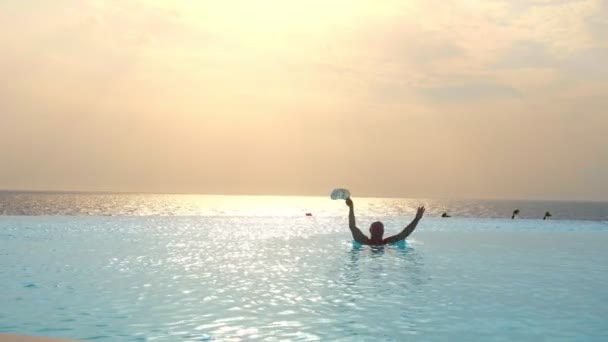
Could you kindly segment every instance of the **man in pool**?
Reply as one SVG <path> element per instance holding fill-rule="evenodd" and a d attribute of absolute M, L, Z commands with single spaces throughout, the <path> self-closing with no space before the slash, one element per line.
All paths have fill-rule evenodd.
<path fill-rule="evenodd" d="M 418 207 L 416 215 L 413 221 L 408 225 L 399 233 L 383 239 L 384 229 L 383 223 L 378 221 L 371 224 L 369 231 L 370 231 L 371 237 L 369 238 L 364 234 L 361 231 L 356 225 L 354 211 L 354 204 L 351 198 L 346 199 L 346 203 L 349 208 L 349 226 L 354 240 L 360 244 L 378 246 L 395 243 L 405 239 L 414 231 L 418 223 L 422 218 L 425 211 L 424 207 Z"/>

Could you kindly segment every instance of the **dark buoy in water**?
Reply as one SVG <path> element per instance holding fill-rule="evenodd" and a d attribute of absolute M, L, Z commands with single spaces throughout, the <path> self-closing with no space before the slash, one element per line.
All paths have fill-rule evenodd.
<path fill-rule="evenodd" d="M 515 210 L 514 210 L 511 218 L 514 219 L 515 219 L 516 216 L 519 215 L 520 211 L 521 210 L 517 209 Z"/>
<path fill-rule="evenodd" d="M 544 216 L 543 219 L 544 220 L 545 220 L 550 217 L 552 217 L 552 214 L 548 211 L 547 211 Z"/>
<path fill-rule="evenodd" d="M 446 212 L 445 212 L 440 216 L 443 218 L 450 218 L 451 216 Z"/>

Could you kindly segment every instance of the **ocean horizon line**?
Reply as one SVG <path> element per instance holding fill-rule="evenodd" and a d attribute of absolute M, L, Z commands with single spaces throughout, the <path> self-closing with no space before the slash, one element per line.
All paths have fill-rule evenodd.
<path fill-rule="evenodd" d="M 161 195 L 200 196 L 227 197 L 297 197 L 319 198 L 329 197 L 329 192 L 325 195 L 318 194 L 314 195 L 308 194 L 269 194 L 247 193 L 208 193 L 186 192 L 157 192 L 135 191 L 114 191 L 92 190 L 59 190 L 37 189 L 0 189 L 0 193 L 17 193 L 40 194 L 62 194 L 115 195 Z M 363 195 L 359 196 L 353 196 L 353 198 L 366 199 L 403 200 L 436 200 L 459 201 L 493 201 L 516 202 L 563 202 L 586 203 L 608 203 L 608 199 L 582 199 L 578 198 L 570 199 L 540 198 L 511 198 L 507 197 L 503 198 L 497 197 L 450 197 L 408 196 L 401 197 L 387 196 L 376 196 Z"/>

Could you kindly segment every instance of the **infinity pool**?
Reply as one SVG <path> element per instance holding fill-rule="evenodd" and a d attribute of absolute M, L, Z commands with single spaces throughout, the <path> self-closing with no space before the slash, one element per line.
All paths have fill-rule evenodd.
<path fill-rule="evenodd" d="M 5 217 L 0 218 L 0 332 L 107 341 L 310 340 L 402 341 L 406 340 L 451 341 L 607 341 L 608 333 L 608 225 L 603 222 L 424 218 L 406 248 L 392 247 L 377 249 L 354 247 L 344 218 L 232 217 Z M 384 217 L 387 232 L 397 231 L 409 218 Z"/>

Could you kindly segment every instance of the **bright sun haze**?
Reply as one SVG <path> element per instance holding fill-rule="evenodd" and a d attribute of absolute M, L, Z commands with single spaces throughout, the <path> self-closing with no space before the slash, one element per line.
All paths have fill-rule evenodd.
<path fill-rule="evenodd" d="M 608 2 L 603 0 L 557 1 L 419 1 L 286 1 L 126 1 L 24 0 L 0 2 L 0 147 L 0 189 L 172 192 L 231 194 L 325 194 L 335 186 L 349 187 L 356 196 L 514 198 L 608 200 L 608 66 Z"/>

